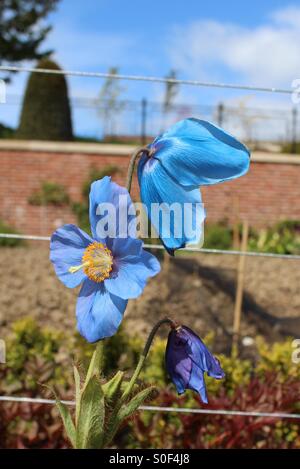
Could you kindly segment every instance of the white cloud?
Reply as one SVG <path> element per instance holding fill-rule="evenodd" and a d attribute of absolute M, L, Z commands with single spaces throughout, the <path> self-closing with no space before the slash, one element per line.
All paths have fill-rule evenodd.
<path fill-rule="evenodd" d="M 207 20 L 201 20 L 195 21 L 184 27 L 180 26 L 175 27 L 169 39 L 168 48 L 173 66 L 178 68 L 194 78 L 224 79 L 224 74 L 233 76 L 236 83 L 239 79 L 245 82 L 263 85 L 290 87 L 293 79 L 300 76 L 300 8 L 290 7 L 272 13 L 265 23 L 259 26 L 251 28 L 242 27 L 236 24 Z"/>
<path fill-rule="evenodd" d="M 292 5 L 283 9 L 277 10 L 273 12 L 270 16 L 271 20 L 272 19 L 277 23 L 283 25 L 281 24 L 285 24 L 288 26 L 292 25 L 296 27 L 297 28 L 299 28 L 300 22 L 300 8 Z"/>

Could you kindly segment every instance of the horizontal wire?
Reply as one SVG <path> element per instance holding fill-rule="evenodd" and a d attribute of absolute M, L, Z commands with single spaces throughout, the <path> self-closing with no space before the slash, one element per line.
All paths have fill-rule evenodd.
<path fill-rule="evenodd" d="M 242 110 L 237 106 L 220 103 L 223 107 L 223 112 L 227 115 L 231 113 L 235 115 L 242 112 L 243 114 L 254 118 L 277 119 L 285 119 L 292 116 L 291 115 L 293 108 L 291 107 L 254 107 L 250 106 Z M 107 109 L 111 104 L 109 100 L 86 96 L 70 96 L 70 99 L 74 107 L 94 108 L 102 110 L 103 109 Z M 121 99 L 116 102 L 122 107 L 122 110 L 135 111 L 141 108 L 142 102 L 145 100 L 131 99 Z M 191 112 L 212 113 L 218 109 L 218 105 L 198 104 L 189 104 L 188 107 Z M 18 105 L 22 103 L 23 99 L 23 95 L 14 94 L 6 94 L 6 104 L 14 104 Z M 150 111 L 161 112 L 163 105 L 160 101 L 146 100 L 147 106 Z M 186 108 L 186 104 L 180 103 L 172 105 L 172 110 L 176 110 L 185 112 Z M 266 112 L 270 112 L 272 114 L 266 114 Z"/>
<path fill-rule="evenodd" d="M 182 248 L 177 251 L 184 252 L 208 253 L 212 254 L 233 255 L 240 255 L 252 257 L 266 257 L 283 259 L 296 260 L 300 260 L 300 255 L 293 255 L 270 253 L 245 251 L 233 250 L 210 249 L 208 248 L 195 248 L 190 247 L 186 248 Z M 156 249 L 165 250 L 164 246 L 160 245 L 144 244 L 144 247 L 150 249 Z"/>
<path fill-rule="evenodd" d="M 65 70 L 57 70 L 42 68 L 21 67 L 13 66 L 4 66 L 0 66 L 0 71 L 15 72 L 42 73 L 46 74 L 63 75 L 83 77 L 101 78 L 122 80 L 151 82 L 162 83 L 169 83 L 181 85 L 185 85 L 205 87 L 222 88 L 243 90 L 265 92 L 269 92 L 285 94 L 291 94 L 295 91 L 291 89 L 286 89 L 271 87 L 266 87 L 237 84 L 233 84 L 210 82 L 205 82 L 196 80 L 178 79 L 172 78 L 151 76 L 133 75 L 116 74 L 100 72 L 89 72 Z"/>
<path fill-rule="evenodd" d="M 233 250 L 210 249 L 206 248 L 196 248 L 189 247 L 180 249 L 177 251 L 184 252 L 207 253 L 210 254 L 235 255 L 240 255 L 252 257 L 262 257 L 283 259 L 292 260 L 300 260 L 300 255 L 286 254 L 282 254 L 270 253 Z M 15 239 L 27 240 L 46 241 L 50 241 L 51 238 L 48 236 L 26 235 L 16 234 L 0 233 L 0 238 Z M 165 250 L 164 246 L 156 244 L 144 244 L 144 248 L 150 249 Z"/>
<path fill-rule="evenodd" d="M 166 412 L 190 413 L 197 414 L 225 415 L 226 416 L 239 416 L 262 417 L 281 418 L 285 418 L 300 419 L 300 414 L 296 414 L 292 413 L 291 414 L 278 412 L 268 412 L 248 411 L 244 411 L 232 410 L 234 411 L 219 409 L 221 410 L 209 409 L 180 408 L 157 406 L 141 406 L 140 409 L 145 411 Z"/>
<path fill-rule="evenodd" d="M 4 233 L 0 233 L 0 238 L 14 239 L 29 240 L 46 241 L 50 241 L 51 238 L 48 236 L 44 236 L 28 235 L 14 234 Z"/>
<path fill-rule="evenodd" d="M 158 406 L 140 406 L 139 410 L 155 412 L 167 412 L 180 413 L 203 414 L 234 416 L 264 417 L 276 418 L 280 418 L 300 419 L 300 414 L 277 412 L 269 412 L 247 411 L 232 410 L 218 409 L 204 409 L 186 408 L 182 408 Z M 44 404 L 55 405 L 57 400 L 38 398 L 34 398 L 10 396 L 0 396 L 0 401 L 5 402 L 17 402 L 21 403 Z M 76 401 L 63 400 L 59 402 L 61 402 L 66 405 L 74 406 Z"/>

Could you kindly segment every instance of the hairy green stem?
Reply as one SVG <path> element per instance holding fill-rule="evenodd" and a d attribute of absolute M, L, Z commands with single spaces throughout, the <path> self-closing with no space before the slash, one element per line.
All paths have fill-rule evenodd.
<path fill-rule="evenodd" d="M 145 153 L 149 154 L 149 148 L 145 147 L 140 147 L 142 148 L 138 148 L 133 154 L 130 160 L 127 173 L 126 187 L 129 193 L 130 193 L 132 182 L 133 174 L 135 166 L 136 161 L 141 155 L 141 154 L 145 152 Z"/>
<path fill-rule="evenodd" d="M 140 373 L 145 361 L 151 346 L 154 338 L 158 330 L 161 326 L 165 324 L 169 324 L 171 328 L 175 328 L 179 325 L 170 318 L 166 317 L 166 318 L 162 319 L 155 324 L 150 333 L 148 337 L 142 353 L 134 373 L 131 378 L 131 379 L 126 388 L 121 398 L 121 402 L 122 401 L 127 398 L 131 391 Z"/>

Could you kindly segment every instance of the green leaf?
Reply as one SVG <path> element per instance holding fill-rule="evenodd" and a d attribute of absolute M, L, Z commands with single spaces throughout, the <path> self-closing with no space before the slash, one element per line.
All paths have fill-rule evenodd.
<path fill-rule="evenodd" d="M 124 405 L 123 405 L 118 413 L 118 419 L 120 423 L 125 419 L 129 417 L 143 404 L 145 400 L 149 399 L 156 389 L 155 386 L 150 386 L 137 393 L 129 402 L 124 403 Z"/>
<path fill-rule="evenodd" d="M 88 381 L 83 391 L 81 396 L 76 438 L 76 448 L 88 448 L 92 449 L 101 448 L 103 444 L 105 413 L 105 403 L 104 394 L 98 378 L 95 374 Z"/>
<path fill-rule="evenodd" d="M 75 448 L 76 444 L 76 432 L 74 424 L 69 410 L 67 406 L 60 401 L 60 400 L 56 399 L 56 405 L 60 413 L 67 435 L 70 440 L 73 447 Z"/>
<path fill-rule="evenodd" d="M 104 446 L 107 446 L 112 440 L 121 424 L 125 419 L 129 417 L 143 404 L 145 400 L 149 399 L 156 389 L 153 385 L 137 393 L 129 402 L 125 402 L 117 412 L 113 412 L 107 430 L 105 434 Z"/>
<path fill-rule="evenodd" d="M 124 372 L 120 371 L 118 371 L 113 377 L 113 378 L 104 384 L 102 385 L 102 389 L 105 395 L 106 399 L 112 403 L 113 400 L 117 397 L 119 392 L 121 388 L 121 386 L 124 376 Z"/>
<path fill-rule="evenodd" d="M 75 390 L 76 409 L 75 419 L 76 419 L 76 426 L 78 421 L 79 416 L 80 406 L 81 393 L 80 386 L 80 375 L 78 370 L 76 366 L 74 366 L 74 372 Z"/>
<path fill-rule="evenodd" d="M 86 386 L 91 377 L 95 375 L 100 376 L 100 370 L 102 369 L 103 365 L 104 356 L 103 349 L 103 342 L 99 341 L 96 346 L 96 348 L 91 359 L 87 373 L 85 382 L 85 386 Z"/>

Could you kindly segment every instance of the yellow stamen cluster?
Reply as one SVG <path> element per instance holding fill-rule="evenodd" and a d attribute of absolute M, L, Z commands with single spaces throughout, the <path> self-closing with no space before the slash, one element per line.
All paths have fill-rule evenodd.
<path fill-rule="evenodd" d="M 112 270 L 113 264 L 113 259 L 111 251 L 102 243 L 98 242 L 94 242 L 86 248 L 82 258 L 82 264 L 79 266 L 75 266 L 70 268 L 69 270 L 72 274 L 82 268 L 87 277 L 97 283 L 99 283 L 108 278 Z"/>

